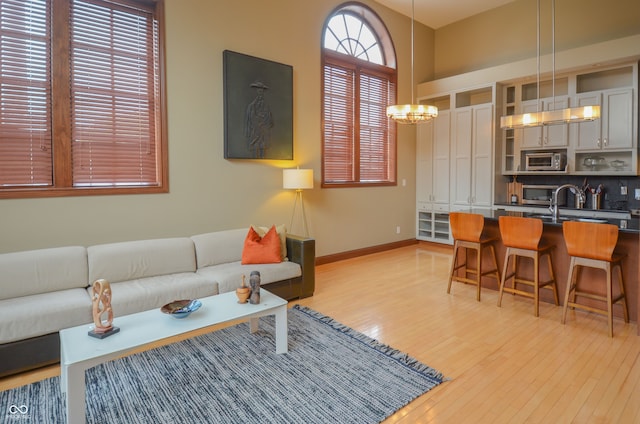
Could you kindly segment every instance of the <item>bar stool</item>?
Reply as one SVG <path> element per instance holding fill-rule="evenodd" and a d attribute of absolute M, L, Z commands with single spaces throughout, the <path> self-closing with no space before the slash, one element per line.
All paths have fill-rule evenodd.
<path fill-rule="evenodd" d="M 608 324 L 609 336 L 613 338 L 613 323 L 612 316 L 613 305 L 619 302 L 622 304 L 625 323 L 629 322 L 628 312 L 624 289 L 624 284 L 622 272 L 622 258 L 625 256 L 614 253 L 618 237 L 618 229 L 616 225 L 596 223 L 565 221 L 563 225 L 563 233 L 568 252 L 571 258 L 562 317 L 562 324 L 566 323 L 567 307 L 577 308 L 608 316 Z M 578 283 L 581 266 L 605 270 L 606 276 L 606 296 L 599 295 L 589 292 L 579 290 Z M 606 302 L 608 310 L 598 309 L 589 305 L 576 303 L 576 296 Z M 617 277 L 619 284 L 619 294 L 614 298 L 612 294 L 613 288 L 612 270 L 617 268 Z"/>
<path fill-rule="evenodd" d="M 501 306 L 503 293 L 506 292 L 532 298 L 534 302 L 534 316 L 539 317 L 539 289 L 544 288 L 552 290 L 556 306 L 559 305 L 557 286 L 552 262 L 551 251 L 556 245 L 541 244 L 543 229 L 542 219 L 508 216 L 499 216 L 499 225 L 501 237 L 506 250 L 497 306 Z M 518 274 L 519 257 L 531 258 L 533 262 L 533 280 L 526 279 Z M 540 262 L 543 257 L 547 257 L 549 280 L 540 281 Z M 518 289 L 518 283 L 533 287 L 533 292 Z M 512 265 L 512 272 L 507 275 L 510 258 Z M 506 282 L 512 278 L 512 287 L 506 287 Z"/>
<path fill-rule="evenodd" d="M 499 284 L 500 278 L 495 251 L 493 244 L 498 238 L 496 237 L 486 237 L 482 234 L 484 227 L 484 216 L 479 214 L 452 212 L 449 215 L 450 226 L 454 240 L 454 247 L 452 265 L 448 284 L 447 293 L 450 293 L 452 281 L 468 283 L 477 285 L 477 300 L 480 301 L 481 283 L 482 276 L 490 276 L 496 279 Z M 482 261 L 483 252 L 488 248 L 495 268 L 488 270 L 483 270 Z M 470 249 L 476 251 L 476 260 L 475 268 L 469 268 L 467 265 L 468 261 L 467 254 Z M 464 260 L 462 263 L 458 263 L 458 254 L 463 248 Z M 462 276 L 457 272 L 462 268 Z M 470 274 L 476 278 L 469 278 Z"/>

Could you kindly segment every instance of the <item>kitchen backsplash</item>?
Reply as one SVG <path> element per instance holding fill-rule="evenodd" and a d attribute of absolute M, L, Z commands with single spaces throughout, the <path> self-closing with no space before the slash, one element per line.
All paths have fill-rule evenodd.
<path fill-rule="evenodd" d="M 560 185 L 568 183 L 583 187 L 587 185 L 592 188 L 596 188 L 601 185 L 603 186 L 604 199 L 601 208 L 611 210 L 623 210 L 640 209 L 640 200 L 634 199 L 635 189 L 640 189 L 640 177 L 632 176 L 619 177 L 607 176 L 591 176 L 535 175 L 518 175 L 517 181 L 524 184 L 537 184 Z M 571 198 L 567 197 L 567 204 L 571 204 L 572 196 L 567 189 L 560 193 L 561 196 L 571 196 Z M 621 187 L 627 187 L 627 195 L 621 194 Z M 587 203 L 590 199 L 590 194 L 587 194 Z"/>

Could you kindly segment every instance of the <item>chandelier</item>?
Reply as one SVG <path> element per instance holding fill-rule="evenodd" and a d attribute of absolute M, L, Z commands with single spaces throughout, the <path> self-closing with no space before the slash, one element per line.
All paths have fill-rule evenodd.
<path fill-rule="evenodd" d="M 540 6 L 540 0 L 537 3 L 537 98 L 538 110 L 534 112 L 512 115 L 501 116 L 500 125 L 502 129 L 509 129 L 533 127 L 545 126 L 559 124 L 591 121 L 600 118 L 600 106 L 587 106 L 545 111 L 540 111 Z M 555 99 L 555 0 L 551 0 L 552 20 L 552 87 L 553 93 L 552 95 Z"/>
<path fill-rule="evenodd" d="M 438 110 L 436 106 L 416 104 L 414 102 L 413 86 L 414 78 L 414 17 L 415 13 L 414 8 L 414 0 L 412 0 L 411 40 L 411 104 L 397 105 L 392 105 L 387 107 L 386 112 L 387 116 L 394 121 L 403 124 L 417 124 L 431 119 L 437 117 L 438 113 Z"/>

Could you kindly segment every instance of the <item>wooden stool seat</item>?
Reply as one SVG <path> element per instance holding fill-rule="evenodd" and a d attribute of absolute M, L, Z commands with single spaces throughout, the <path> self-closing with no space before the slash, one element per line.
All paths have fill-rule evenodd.
<path fill-rule="evenodd" d="M 507 216 L 500 216 L 499 221 L 500 232 L 503 244 L 506 248 L 505 257 L 497 304 L 500 308 L 504 291 L 534 299 L 534 316 L 539 316 L 539 290 L 543 288 L 552 289 L 555 303 L 559 306 L 557 284 L 553 268 L 551 252 L 555 245 L 541 244 L 543 229 L 542 219 Z M 531 258 L 533 262 L 533 280 L 526 279 L 518 274 L 519 269 L 518 264 L 521 257 Z M 547 257 L 548 271 L 548 279 L 540 282 L 540 262 L 543 257 Z M 518 288 L 517 283 L 532 287 L 533 291 L 526 291 Z M 506 282 L 512 278 L 512 287 L 507 287 Z M 508 274 L 508 267 L 510 260 L 512 264 L 512 271 Z"/>
<path fill-rule="evenodd" d="M 496 237 L 486 237 L 482 234 L 484 227 L 484 216 L 477 214 L 457 212 L 451 212 L 449 215 L 450 226 L 454 240 L 454 246 L 453 257 L 447 291 L 450 294 L 452 283 L 454 281 L 477 285 L 477 300 L 480 301 L 481 293 L 481 281 L 483 276 L 489 276 L 496 279 L 499 284 L 500 278 L 495 251 L 494 242 L 499 239 Z M 483 254 L 488 248 L 494 267 L 488 270 L 483 270 L 482 261 Z M 467 255 L 470 250 L 475 251 L 475 268 L 468 267 L 469 262 Z M 464 261 L 459 262 L 459 253 L 464 254 Z"/>
<path fill-rule="evenodd" d="M 580 309 L 608 316 L 608 328 L 609 336 L 613 338 L 613 304 L 621 303 L 625 323 L 629 322 L 628 310 L 624 288 L 624 282 L 622 272 L 622 260 L 624 256 L 614 252 L 618 237 L 618 227 L 612 224 L 590 223 L 585 222 L 565 221 L 563 225 L 563 233 L 568 252 L 570 256 L 570 265 L 562 317 L 562 323 L 565 324 L 568 307 Z M 591 292 L 580 291 L 578 285 L 581 266 L 604 270 L 606 274 L 606 295 L 602 296 Z M 590 304 L 583 304 L 575 302 L 577 297 L 596 300 L 606 303 L 606 310 L 594 307 Z M 619 294 L 613 297 L 613 269 L 617 269 L 617 278 L 619 285 Z"/>

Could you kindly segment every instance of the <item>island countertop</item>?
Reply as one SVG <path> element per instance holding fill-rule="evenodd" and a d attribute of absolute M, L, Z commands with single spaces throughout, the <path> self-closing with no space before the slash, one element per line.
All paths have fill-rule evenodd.
<path fill-rule="evenodd" d="M 625 219 L 605 217 L 601 214 L 598 219 L 603 220 L 619 227 L 619 235 L 616 249 L 625 255 L 622 268 L 627 302 L 630 320 L 640 324 L 640 282 L 638 258 L 640 257 L 640 219 L 635 216 Z M 584 217 L 566 215 L 567 211 L 560 211 L 561 220 L 543 219 L 544 227 L 543 238 L 555 246 L 552 254 L 555 273 L 558 285 L 559 297 L 562 303 L 566 288 L 570 259 L 565 244 L 562 227 L 562 222 L 568 219 L 579 219 Z M 459 211 L 477 213 L 485 216 L 485 233 L 489 236 L 494 236 L 501 240 L 498 222 L 499 217 L 504 215 L 519 216 L 546 215 L 551 218 L 548 208 L 540 208 L 527 211 L 515 210 L 480 208 Z M 597 270 L 584 269 L 583 276 L 587 287 L 597 293 L 604 294 L 605 286 Z M 495 246 L 500 271 L 502 272 L 506 247 L 499 240 Z M 614 306 L 614 332 L 620 330 L 622 312 L 620 306 Z M 487 279 L 483 281 L 483 287 L 491 288 L 497 290 L 498 286 L 493 279 Z M 553 302 L 552 296 L 543 289 L 540 296 L 541 301 Z M 523 263 L 521 265 L 525 273 L 532 273 L 531 264 Z M 606 334 L 606 319 L 602 319 L 602 331 Z M 640 336 L 640 325 L 637 331 Z M 579 314 L 575 319 L 580 319 Z M 571 325 L 570 320 L 566 325 Z"/>
<path fill-rule="evenodd" d="M 571 220 L 580 220 L 594 222 L 600 222 L 612 224 L 618 227 L 620 232 L 637 234 L 640 234 L 640 217 L 631 215 L 628 211 L 620 211 L 576 209 L 560 208 L 559 220 L 553 220 L 551 213 L 547 207 L 526 206 L 528 207 L 506 205 L 496 205 L 495 209 L 481 208 L 477 208 L 469 209 L 468 212 L 483 214 L 485 218 L 497 220 L 501 216 L 507 215 L 512 216 L 535 217 L 542 219 L 545 225 L 562 227 L 562 221 Z"/>

